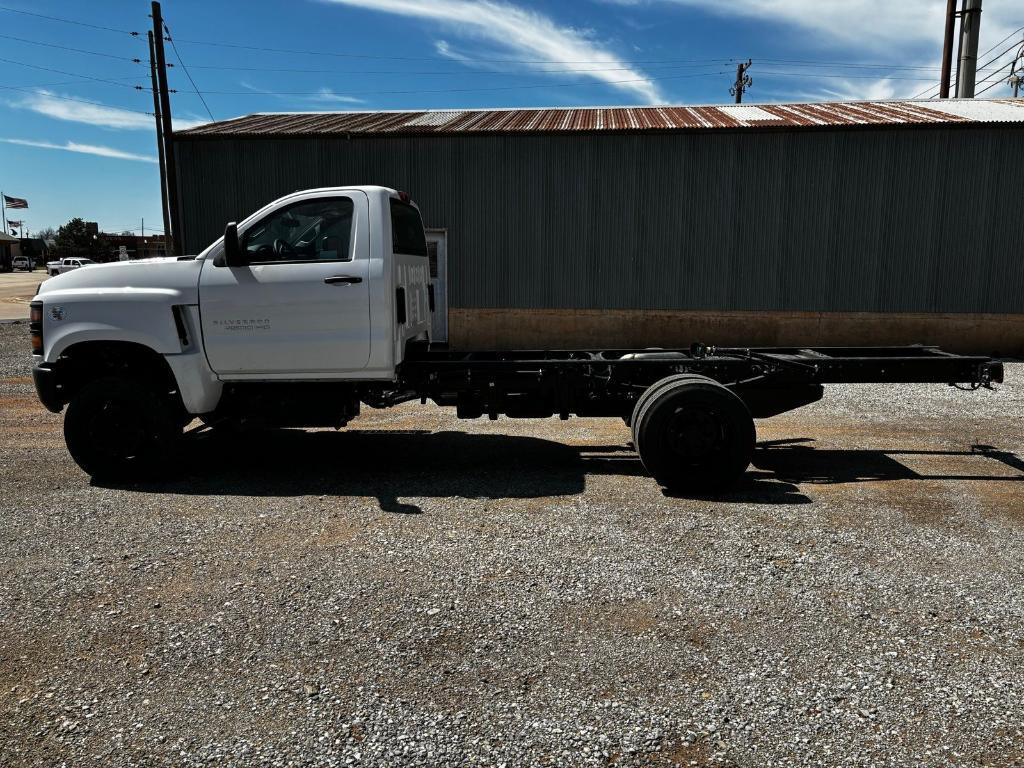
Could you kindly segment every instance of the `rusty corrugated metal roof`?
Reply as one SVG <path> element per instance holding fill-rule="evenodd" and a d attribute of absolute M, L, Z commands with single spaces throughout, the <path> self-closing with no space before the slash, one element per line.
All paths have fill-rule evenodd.
<path fill-rule="evenodd" d="M 1024 100 L 923 100 L 919 101 L 875 101 L 746 105 L 502 109 L 297 113 L 263 113 L 202 125 L 176 133 L 179 137 L 248 136 L 365 135 L 622 131 L 623 132 L 786 127 L 952 124 L 1005 122 L 1024 123 Z"/>

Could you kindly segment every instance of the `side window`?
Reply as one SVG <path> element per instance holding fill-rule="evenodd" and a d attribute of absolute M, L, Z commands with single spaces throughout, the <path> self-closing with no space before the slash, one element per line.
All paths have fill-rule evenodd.
<path fill-rule="evenodd" d="M 422 221 L 418 210 L 413 206 L 391 197 L 390 204 L 392 231 L 392 244 L 394 253 L 427 257 L 428 253 Z"/>
<path fill-rule="evenodd" d="M 303 201 L 274 212 L 247 229 L 242 239 L 241 247 L 249 254 L 250 263 L 306 262 L 315 261 L 347 261 L 351 259 L 350 246 L 354 205 L 349 197 Z"/>

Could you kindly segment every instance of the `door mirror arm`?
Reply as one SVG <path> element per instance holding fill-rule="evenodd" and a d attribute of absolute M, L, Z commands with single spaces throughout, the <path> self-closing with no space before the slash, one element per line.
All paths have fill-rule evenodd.
<path fill-rule="evenodd" d="M 239 242 L 236 222 L 229 222 L 225 228 L 223 242 L 223 260 L 225 265 L 229 267 L 236 267 L 248 265 L 249 261 L 246 254 L 242 251 Z"/>

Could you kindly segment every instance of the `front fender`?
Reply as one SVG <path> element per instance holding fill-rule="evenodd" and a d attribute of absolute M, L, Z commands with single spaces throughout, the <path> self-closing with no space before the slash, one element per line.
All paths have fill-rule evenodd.
<path fill-rule="evenodd" d="M 44 362 L 54 363 L 66 349 L 75 344 L 91 341 L 122 341 L 140 344 L 164 355 L 181 353 L 183 348 L 175 322 L 172 307 L 185 299 L 180 292 L 172 289 L 135 289 L 128 288 L 111 291 L 57 291 L 39 296 L 44 301 L 43 316 Z"/>

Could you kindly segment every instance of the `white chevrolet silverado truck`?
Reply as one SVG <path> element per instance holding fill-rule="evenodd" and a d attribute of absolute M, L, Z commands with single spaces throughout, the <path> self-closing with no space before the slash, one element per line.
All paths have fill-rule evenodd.
<path fill-rule="evenodd" d="M 931 347 L 797 348 L 718 348 L 695 342 L 687 349 L 455 350 L 429 340 L 433 302 L 425 238 L 419 210 L 406 194 L 375 185 L 306 190 L 277 199 L 239 223 L 228 223 L 223 236 L 196 256 L 99 265 L 54 277 L 42 284 L 29 307 L 34 379 L 40 401 L 52 412 L 66 410 L 64 428 L 68 451 L 81 468 L 94 477 L 129 479 L 169 468 L 184 428 L 197 418 L 214 430 L 256 424 L 266 427 L 344 427 L 365 406 L 382 408 L 413 400 L 454 407 L 461 418 L 602 416 L 625 419 L 645 467 L 661 485 L 677 490 L 707 492 L 726 488 L 745 472 L 755 446 L 755 421 L 819 400 L 823 385 L 834 382 L 927 382 L 985 387 L 1002 380 L 1002 364 L 986 357 L 953 355 Z"/>

